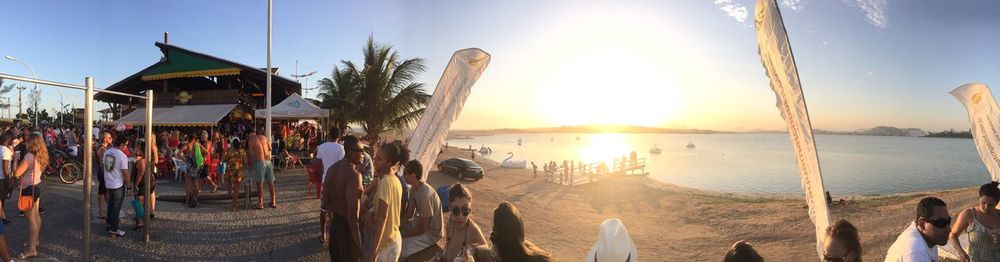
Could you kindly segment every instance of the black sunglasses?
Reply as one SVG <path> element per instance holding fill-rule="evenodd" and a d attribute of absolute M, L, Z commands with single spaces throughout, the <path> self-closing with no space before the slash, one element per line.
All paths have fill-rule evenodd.
<path fill-rule="evenodd" d="M 951 217 L 947 217 L 941 218 L 934 220 L 929 220 L 931 219 L 921 217 L 921 219 L 931 223 L 934 227 L 940 228 L 944 228 L 948 226 L 949 225 L 951 221 Z"/>
<path fill-rule="evenodd" d="M 462 206 L 464 207 L 451 207 L 451 210 L 452 214 L 456 216 L 461 214 L 462 216 L 466 216 L 466 217 L 471 213 L 472 209 L 467 206 Z"/>
<path fill-rule="evenodd" d="M 842 262 L 846 260 L 846 255 L 838 257 L 834 257 L 826 254 L 823 254 L 823 261 L 826 262 Z"/>

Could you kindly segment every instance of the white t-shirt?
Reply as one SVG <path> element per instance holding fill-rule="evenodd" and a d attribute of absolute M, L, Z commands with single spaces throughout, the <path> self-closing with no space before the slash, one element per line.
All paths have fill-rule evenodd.
<path fill-rule="evenodd" d="M 339 161 L 344 158 L 345 154 L 345 150 L 342 144 L 331 142 L 325 142 L 318 147 L 316 157 L 322 160 L 324 168 L 322 174 L 322 181 L 324 181 L 328 170 L 333 164 Z"/>
<path fill-rule="evenodd" d="M 937 247 L 928 247 L 927 243 L 917 229 L 915 222 L 910 222 L 909 227 L 901 233 L 889 249 L 885 258 L 884 262 L 933 262 L 940 261 Z"/>
<path fill-rule="evenodd" d="M 124 178 L 121 170 L 128 169 L 128 158 L 122 151 L 114 147 L 108 148 L 103 156 L 102 161 L 104 169 L 105 183 L 107 189 L 116 189 L 121 188 L 124 184 Z"/>
<path fill-rule="evenodd" d="M 9 163 L 13 163 L 12 158 L 13 160 L 13 152 L 11 148 L 4 146 L 0 146 L 0 161 L 6 160 L 7 161 L 12 161 Z M 3 169 L 4 168 L 0 167 L 0 179 L 6 179 L 6 178 L 8 174 L 3 173 Z M 3 163 L 1 162 L 0 162 L 1 165 Z"/>
<path fill-rule="evenodd" d="M 96 127 L 95 126 L 92 130 L 92 135 L 95 140 L 99 139 L 99 138 L 101 134 L 100 129 Z"/>

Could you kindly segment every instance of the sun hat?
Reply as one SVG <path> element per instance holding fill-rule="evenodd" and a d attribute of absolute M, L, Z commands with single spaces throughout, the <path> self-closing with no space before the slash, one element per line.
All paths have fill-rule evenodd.
<path fill-rule="evenodd" d="M 592 262 L 632 262 L 637 261 L 637 248 L 628 233 L 625 227 L 619 219 L 615 218 L 611 218 L 606 220 L 601 224 L 597 241 L 588 254 L 585 261 Z"/>

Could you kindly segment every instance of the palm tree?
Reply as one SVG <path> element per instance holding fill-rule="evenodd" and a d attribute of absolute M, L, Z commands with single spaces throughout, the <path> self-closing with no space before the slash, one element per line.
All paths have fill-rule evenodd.
<path fill-rule="evenodd" d="M 349 61 L 342 61 L 346 72 L 352 75 L 356 84 L 355 110 L 353 114 L 366 132 L 366 139 L 373 144 L 377 142 L 383 132 L 404 129 L 418 120 L 431 96 L 422 89 L 423 83 L 415 82 L 417 75 L 424 71 L 423 58 L 414 58 L 401 60 L 397 52 L 390 46 L 376 43 L 371 35 L 363 49 L 364 59 L 364 66 L 360 67 Z"/>
<path fill-rule="evenodd" d="M 342 70 L 335 67 L 331 75 L 332 78 L 324 78 L 318 81 L 318 85 L 320 90 L 318 97 L 321 101 L 321 107 L 331 109 L 330 118 L 334 126 L 343 131 L 346 131 L 348 124 L 356 121 L 355 111 L 357 104 L 354 102 L 358 92 L 358 83 L 350 70 Z"/>

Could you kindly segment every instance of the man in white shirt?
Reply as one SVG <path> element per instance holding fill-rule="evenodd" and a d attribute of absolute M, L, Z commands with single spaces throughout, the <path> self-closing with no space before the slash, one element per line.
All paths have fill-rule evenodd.
<path fill-rule="evenodd" d="M 403 218 L 411 221 L 404 227 L 401 254 L 402 260 L 414 259 L 422 261 L 429 259 L 432 253 L 437 253 L 442 251 L 441 247 L 436 244 L 444 237 L 442 205 L 435 189 L 423 180 L 423 166 L 419 161 L 411 160 L 405 164 L 404 173 L 405 182 L 411 186 L 410 195 L 411 199 Z"/>
<path fill-rule="evenodd" d="M 940 199 L 933 197 L 925 197 L 918 203 L 916 218 L 899 236 L 889 249 L 885 259 L 886 262 L 935 262 L 940 261 L 937 250 L 937 246 L 942 246 L 946 244 L 951 230 L 950 225 L 951 219 L 945 202 Z"/>
<path fill-rule="evenodd" d="M 321 176 L 322 176 L 320 185 L 321 189 L 324 183 L 328 169 L 335 163 L 344 158 L 345 152 L 343 145 L 339 144 L 338 141 L 340 139 L 341 133 L 339 129 L 335 127 L 332 127 L 329 132 L 327 137 L 328 141 L 318 146 L 317 150 L 316 157 L 321 160 L 323 167 Z M 327 222 L 330 215 L 329 211 L 320 209 L 321 237 L 321 242 L 325 243 L 328 238 Z"/>
<path fill-rule="evenodd" d="M 114 146 L 110 148 L 103 154 L 102 159 L 104 170 L 105 184 L 107 188 L 107 192 L 108 212 L 106 221 L 108 233 L 110 237 L 123 237 L 126 233 L 118 228 L 120 220 L 120 213 L 124 198 L 127 193 L 128 189 L 127 185 L 131 185 L 128 161 L 128 157 L 119 149 L 127 144 L 125 136 L 120 136 L 115 139 Z"/>

